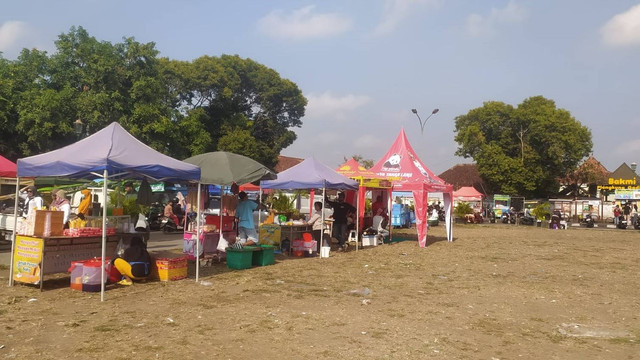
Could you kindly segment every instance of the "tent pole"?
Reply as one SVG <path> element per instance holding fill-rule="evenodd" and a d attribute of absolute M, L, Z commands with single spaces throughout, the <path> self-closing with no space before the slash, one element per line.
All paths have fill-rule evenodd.
<path fill-rule="evenodd" d="M 392 220 L 393 212 L 392 205 L 393 191 L 393 187 L 392 187 L 388 190 L 387 195 L 388 193 L 387 200 L 388 204 L 387 205 L 388 218 L 389 228 L 389 245 L 391 245 L 393 237 L 393 227 Z M 414 198 L 414 202 L 415 204 L 415 200 Z"/>
<path fill-rule="evenodd" d="M 9 282 L 9 286 L 13 286 L 13 269 L 14 255 L 16 239 L 17 229 L 18 211 L 19 197 L 20 181 L 20 177 L 17 177 L 16 180 L 15 198 L 14 209 L 14 220 L 12 238 L 12 245 L 11 250 L 9 268 L 10 266 Z"/>
<path fill-rule="evenodd" d="M 107 208 L 107 183 L 108 173 L 106 168 L 103 173 L 103 188 L 102 211 L 102 240 L 101 263 L 101 301 L 104 302 L 105 282 L 105 268 L 106 246 L 106 230 Z"/>
<path fill-rule="evenodd" d="M 322 197 L 321 221 L 322 225 L 321 226 L 321 234 L 320 245 L 321 255 L 322 253 L 322 248 L 324 245 L 325 231 L 324 226 L 325 228 L 325 199 L 326 195 L 325 191 L 326 189 L 326 185 L 325 180 L 323 180 Z M 332 234 L 329 234 L 330 239 Z M 329 243 L 330 247 L 331 243 Z"/>
<path fill-rule="evenodd" d="M 356 211 L 357 209 L 356 216 L 356 229 L 355 227 L 356 235 L 356 252 L 358 251 L 358 247 L 359 231 L 359 223 L 360 203 L 360 188 L 359 186 L 356 192 Z"/>
<path fill-rule="evenodd" d="M 201 201 L 201 184 L 202 183 L 198 182 L 197 201 L 197 207 L 196 230 L 196 252 L 195 256 L 196 274 L 196 282 L 200 281 L 199 280 L 199 275 L 200 261 L 199 257 L 200 239 L 201 213 L 200 215 Z"/>
<path fill-rule="evenodd" d="M 258 245 L 260 242 L 260 232 L 261 216 L 261 212 L 260 205 L 262 205 L 262 188 L 260 183 L 259 188 L 259 197 L 258 216 Z"/>

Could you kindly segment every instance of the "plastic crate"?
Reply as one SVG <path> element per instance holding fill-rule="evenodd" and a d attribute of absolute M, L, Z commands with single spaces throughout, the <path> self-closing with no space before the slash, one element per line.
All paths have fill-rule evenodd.
<path fill-rule="evenodd" d="M 156 259 L 156 265 L 158 273 L 158 277 L 160 281 L 173 281 L 183 279 L 187 277 L 187 257 L 179 257 L 177 258 L 160 258 Z"/>
<path fill-rule="evenodd" d="M 275 247 L 270 245 L 261 245 L 259 250 L 254 251 L 252 258 L 252 264 L 256 266 L 264 266 L 271 265 L 275 263 L 274 256 L 274 251 Z"/>
<path fill-rule="evenodd" d="M 251 268 L 254 249 L 249 247 L 245 247 L 241 249 L 236 249 L 229 247 L 226 248 L 227 260 L 226 258 L 227 267 L 231 269 L 238 269 L 238 270 Z"/>

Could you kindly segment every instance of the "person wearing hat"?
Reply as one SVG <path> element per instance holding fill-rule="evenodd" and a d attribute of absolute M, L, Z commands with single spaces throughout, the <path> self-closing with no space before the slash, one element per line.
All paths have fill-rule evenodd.
<path fill-rule="evenodd" d="M 253 217 L 253 211 L 257 209 L 261 206 L 256 202 L 248 199 L 246 192 L 242 191 L 237 195 L 240 201 L 236 209 L 235 216 L 238 223 L 238 232 L 239 242 L 242 246 L 249 245 L 258 245 L 258 235 L 255 228 Z"/>
<path fill-rule="evenodd" d="M 22 215 L 23 217 L 27 217 L 33 212 L 38 209 L 42 209 L 44 205 L 42 197 L 39 194 L 35 186 L 28 186 L 20 189 L 20 196 L 25 202 Z"/>
<path fill-rule="evenodd" d="M 130 181 L 128 181 L 124 183 L 125 197 L 125 199 L 130 198 L 137 198 L 137 193 L 134 187 L 133 188 L 133 183 Z"/>

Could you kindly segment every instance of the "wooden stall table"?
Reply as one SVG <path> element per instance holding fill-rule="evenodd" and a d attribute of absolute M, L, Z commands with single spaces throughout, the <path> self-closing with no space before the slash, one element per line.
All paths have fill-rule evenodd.
<path fill-rule="evenodd" d="M 67 272 L 72 261 L 79 261 L 102 256 L 102 235 L 83 237 L 58 236 L 42 237 L 17 235 L 13 258 L 13 281 L 38 285 L 42 291 L 45 275 Z M 117 246 L 121 240 L 125 243 L 129 242 L 132 237 L 141 235 L 134 233 L 118 233 L 106 236 L 106 256 L 114 259 Z"/>

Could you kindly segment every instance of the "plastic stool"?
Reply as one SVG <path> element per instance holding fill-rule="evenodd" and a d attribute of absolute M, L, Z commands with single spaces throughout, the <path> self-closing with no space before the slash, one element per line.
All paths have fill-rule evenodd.
<path fill-rule="evenodd" d="M 356 230 L 350 230 L 347 242 L 357 242 L 358 240 Z"/>

